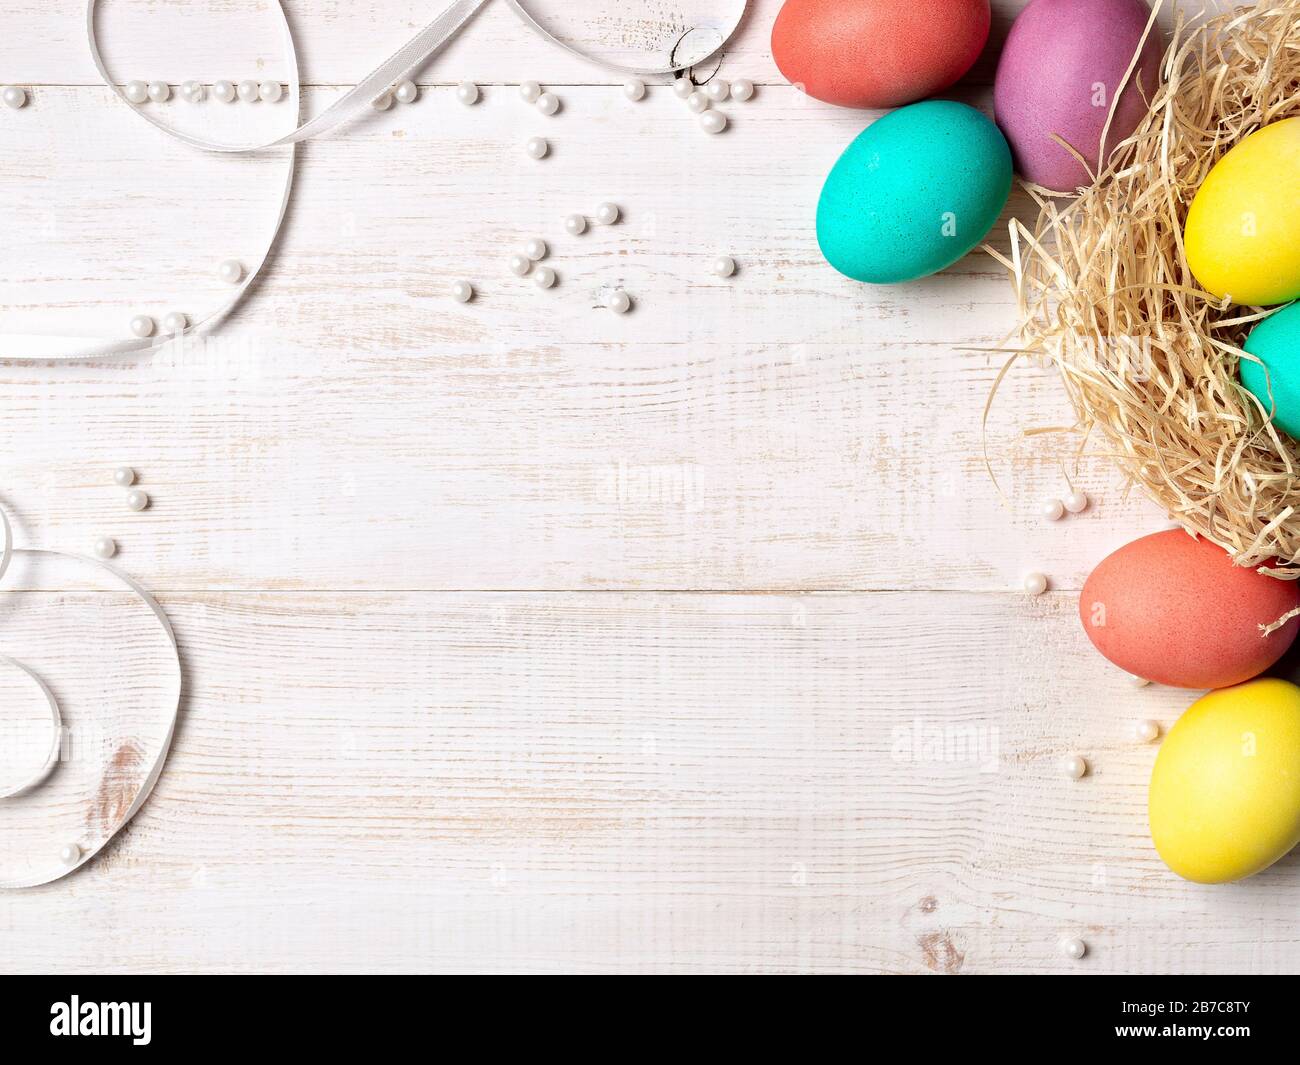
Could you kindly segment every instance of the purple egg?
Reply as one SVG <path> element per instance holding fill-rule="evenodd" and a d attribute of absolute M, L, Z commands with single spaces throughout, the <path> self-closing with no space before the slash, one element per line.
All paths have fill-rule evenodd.
<path fill-rule="evenodd" d="M 1024 178 L 1055 191 L 1069 191 L 1092 183 L 1089 171 L 1051 137 L 1055 133 L 1075 148 L 1094 171 L 1098 169 L 1102 134 L 1113 99 L 1136 52 L 1152 12 L 1145 0 L 1033 0 L 1013 23 L 996 71 L 994 102 L 996 120 L 1010 144 L 1017 169 Z M 1164 44 L 1160 26 L 1153 26 L 1140 60 L 1126 86 L 1107 135 L 1108 151 L 1132 133 L 1146 112 L 1158 83 Z"/>

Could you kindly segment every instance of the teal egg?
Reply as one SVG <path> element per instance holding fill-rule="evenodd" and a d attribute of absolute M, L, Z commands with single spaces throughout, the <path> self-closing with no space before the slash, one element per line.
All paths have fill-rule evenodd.
<path fill-rule="evenodd" d="M 1272 411 L 1274 424 L 1292 437 L 1300 439 L 1300 303 L 1294 303 L 1258 323 L 1251 332 L 1243 346 L 1244 350 L 1256 356 L 1264 365 L 1243 358 L 1238 366 L 1243 386 L 1258 398 L 1265 413 Z"/>
<path fill-rule="evenodd" d="M 867 128 L 847 147 L 826 178 L 817 207 L 816 234 L 823 255 L 834 268 L 853 279 L 873 283 L 897 283 L 930 275 L 958 261 L 981 241 L 996 222 L 1011 192 L 1012 154 L 1004 137 L 993 122 L 972 107 L 945 100 L 927 100 L 892 111 Z"/>

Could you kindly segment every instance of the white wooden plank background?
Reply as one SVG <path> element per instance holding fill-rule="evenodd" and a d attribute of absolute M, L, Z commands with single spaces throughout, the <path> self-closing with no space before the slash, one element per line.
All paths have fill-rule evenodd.
<path fill-rule="evenodd" d="M 1198 888 L 1164 871 L 1145 832 L 1145 787 L 1154 750 L 1128 739 L 1135 719 L 1174 720 L 1189 695 L 1131 687 L 1086 644 L 1071 594 L 1102 554 L 1167 519 L 1122 491 L 1103 455 L 1073 463 L 1074 440 L 1021 436 L 1025 428 L 1069 424 L 1059 386 L 1045 370 L 1018 369 L 994 411 L 988 442 L 1006 502 L 985 474 L 979 421 L 1013 311 L 1007 281 L 982 253 L 918 285 L 876 290 L 847 282 L 819 260 L 811 221 L 820 180 L 869 116 L 810 103 L 782 82 L 767 51 L 777 0 L 759 0 L 722 61 L 722 74 L 761 82 L 723 136 L 706 137 L 662 83 L 632 105 L 612 75 L 545 44 L 496 2 L 421 77 L 423 97 L 302 149 L 293 208 L 268 276 L 215 339 L 135 362 L 1 368 L 3 493 L 23 543 L 83 552 L 98 534 L 119 537 L 122 565 L 159 592 L 181 640 L 189 687 L 178 744 L 154 798 L 116 845 L 83 873 L 47 888 L 0 897 L 0 970 L 1240 971 L 1296 969 L 1296 859 L 1237 887 Z M 31 87 L 29 108 L 0 112 L 0 328 L 121 335 L 132 313 L 200 312 L 222 297 L 215 264 L 254 253 L 270 219 L 283 158 L 219 159 L 171 146 L 99 86 L 81 37 L 81 0 L 18 0 L 0 42 L 0 81 Z M 178 5 L 112 0 L 101 18 L 105 51 L 122 78 L 278 76 L 276 23 L 263 0 Z M 418 0 L 294 3 L 290 10 L 314 112 L 430 16 Z M 82 656 L 51 650 L 84 613 L 113 637 L 126 623 L 75 582 L 18 592 L 25 622 L 4 627 L 3 648 L 44 659 L 79 704 L 101 678 Z M 165 104 L 175 121 L 235 136 L 289 122 L 290 107 Z M 533 235 L 548 239 L 561 285 L 543 293 L 505 271 L 505 258 Z M 1066 493 L 1065 468 L 1096 502 L 1057 526 L 1038 519 L 1041 498 Z M 568 238 L 561 219 L 610 198 L 625 208 L 622 225 Z M 108 475 L 121 462 L 137 466 L 156 506 L 131 515 Z M 565 105 L 549 120 L 519 102 L 514 82 L 543 79 Z M 608 285 L 625 284 L 637 309 L 620 319 L 597 305 Z M 1015 589 L 1030 568 L 1050 574 L 1053 592 L 1033 601 Z M 1056 761 L 1077 751 L 1095 765 L 1084 782 L 1064 781 Z M 958 96 L 987 104 L 989 55 Z M 464 77 L 484 86 L 480 105 L 464 109 L 451 88 Z M 534 164 L 521 146 L 535 132 L 552 138 L 553 156 Z M 480 298 L 461 306 L 445 294 L 459 276 L 475 282 Z M 973 757 L 935 753 L 933 739 L 982 743 Z M 1082 963 L 1058 953 L 1065 934 L 1090 942 Z M 720 252 L 742 264 L 725 283 L 707 269 Z M 1000 0 L 995 41 L 1021 3 Z"/>

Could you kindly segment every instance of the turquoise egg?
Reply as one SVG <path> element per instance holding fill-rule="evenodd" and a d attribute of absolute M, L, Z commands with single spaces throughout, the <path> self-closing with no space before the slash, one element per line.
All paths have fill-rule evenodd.
<path fill-rule="evenodd" d="M 1243 386 L 1258 398 L 1266 414 L 1272 410 L 1274 424 L 1292 437 L 1300 439 L 1300 303 L 1294 303 L 1258 323 L 1252 330 L 1243 346 L 1244 350 L 1256 356 L 1264 365 L 1243 358 L 1238 366 Z"/>
<path fill-rule="evenodd" d="M 854 280 L 875 283 L 897 283 L 930 275 L 958 261 L 982 240 L 995 223 L 1011 192 L 1012 154 L 1004 137 L 993 122 L 970 106 L 943 100 L 927 100 L 892 111 L 867 128 L 848 146 L 825 179 L 817 208 L 816 231 L 821 251 L 831 266 Z"/>

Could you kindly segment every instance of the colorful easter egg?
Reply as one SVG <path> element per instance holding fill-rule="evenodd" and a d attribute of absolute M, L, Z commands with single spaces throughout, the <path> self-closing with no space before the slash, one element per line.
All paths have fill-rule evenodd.
<path fill-rule="evenodd" d="M 995 77 L 994 115 L 1012 148 L 1018 172 L 1028 180 L 1056 191 L 1068 191 L 1091 184 L 1101 159 L 1133 132 L 1145 114 L 1158 85 L 1163 36 L 1156 26 L 1141 44 L 1152 13 L 1145 0 L 1033 0 L 1015 20 L 1002 52 Z M 1123 89 L 1102 149 L 1102 135 L 1121 84 Z M 1088 163 L 1086 167 L 1054 138 L 1054 134 L 1073 147 Z M 1142 55 L 1129 81 L 1123 80 L 1140 46 Z"/>
<path fill-rule="evenodd" d="M 1149 790 L 1149 826 L 1156 849 L 1170 869 L 1186 879 L 1202 883 L 1225 883 L 1253 875 L 1277 861 L 1300 842 L 1300 688 L 1286 681 L 1268 677 L 1210 693 L 1197 701 L 1179 718 L 1162 743 L 1154 765 Z"/>
<path fill-rule="evenodd" d="M 1206 176 L 1189 209 L 1185 227 L 1185 247 L 1188 264 L 1199 283 L 1214 295 L 1240 305 L 1269 306 L 1300 298 L 1300 118 L 1291 118 L 1270 124 L 1248 136 L 1219 159 Z"/>
<path fill-rule="evenodd" d="M 1243 386 L 1258 398 L 1265 415 L 1271 414 L 1276 426 L 1294 438 L 1300 439 L 1300 304 L 1292 304 L 1258 323 L 1251 332 L 1243 346 L 1244 350 L 1256 356 L 1260 362 L 1241 359 L 1239 373 Z"/>
<path fill-rule="evenodd" d="M 907 281 L 931 274 L 957 261 L 978 244 L 993 226 L 1008 198 L 1012 182 L 1011 155 L 1004 139 L 990 119 L 969 106 L 949 101 L 924 101 L 892 112 L 871 125 L 851 143 L 826 177 L 817 208 L 816 233 L 823 255 L 834 268 L 855 280 L 878 283 Z"/>
<path fill-rule="evenodd" d="M 787 80 L 817 99 L 842 106 L 885 109 L 920 100 L 950 87 L 968 71 L 983 49 L 990 30 L 989 0 L 787 0 L 774 22 L 771 41 L 774 60 Z"/>
<path fill-rule="evenodd" d="M 1259 626 L 1270 624 L 1300 605 L 1298 582 L 1276 579 L 1251 568 L 1235 566 L 1223 548 L 1175 528 L 1137 539 L 1105 558 L 1090 574 L 1080 595 L 1079 612 L 1087 635 L 1104 656 L 1127 673 L 1166 685 L 1188 688 L 1219 688 L 1251 679 L 1273 665 L 1295 639 L 1300 620 L 1294 618 L 1266 637 Z"/>

